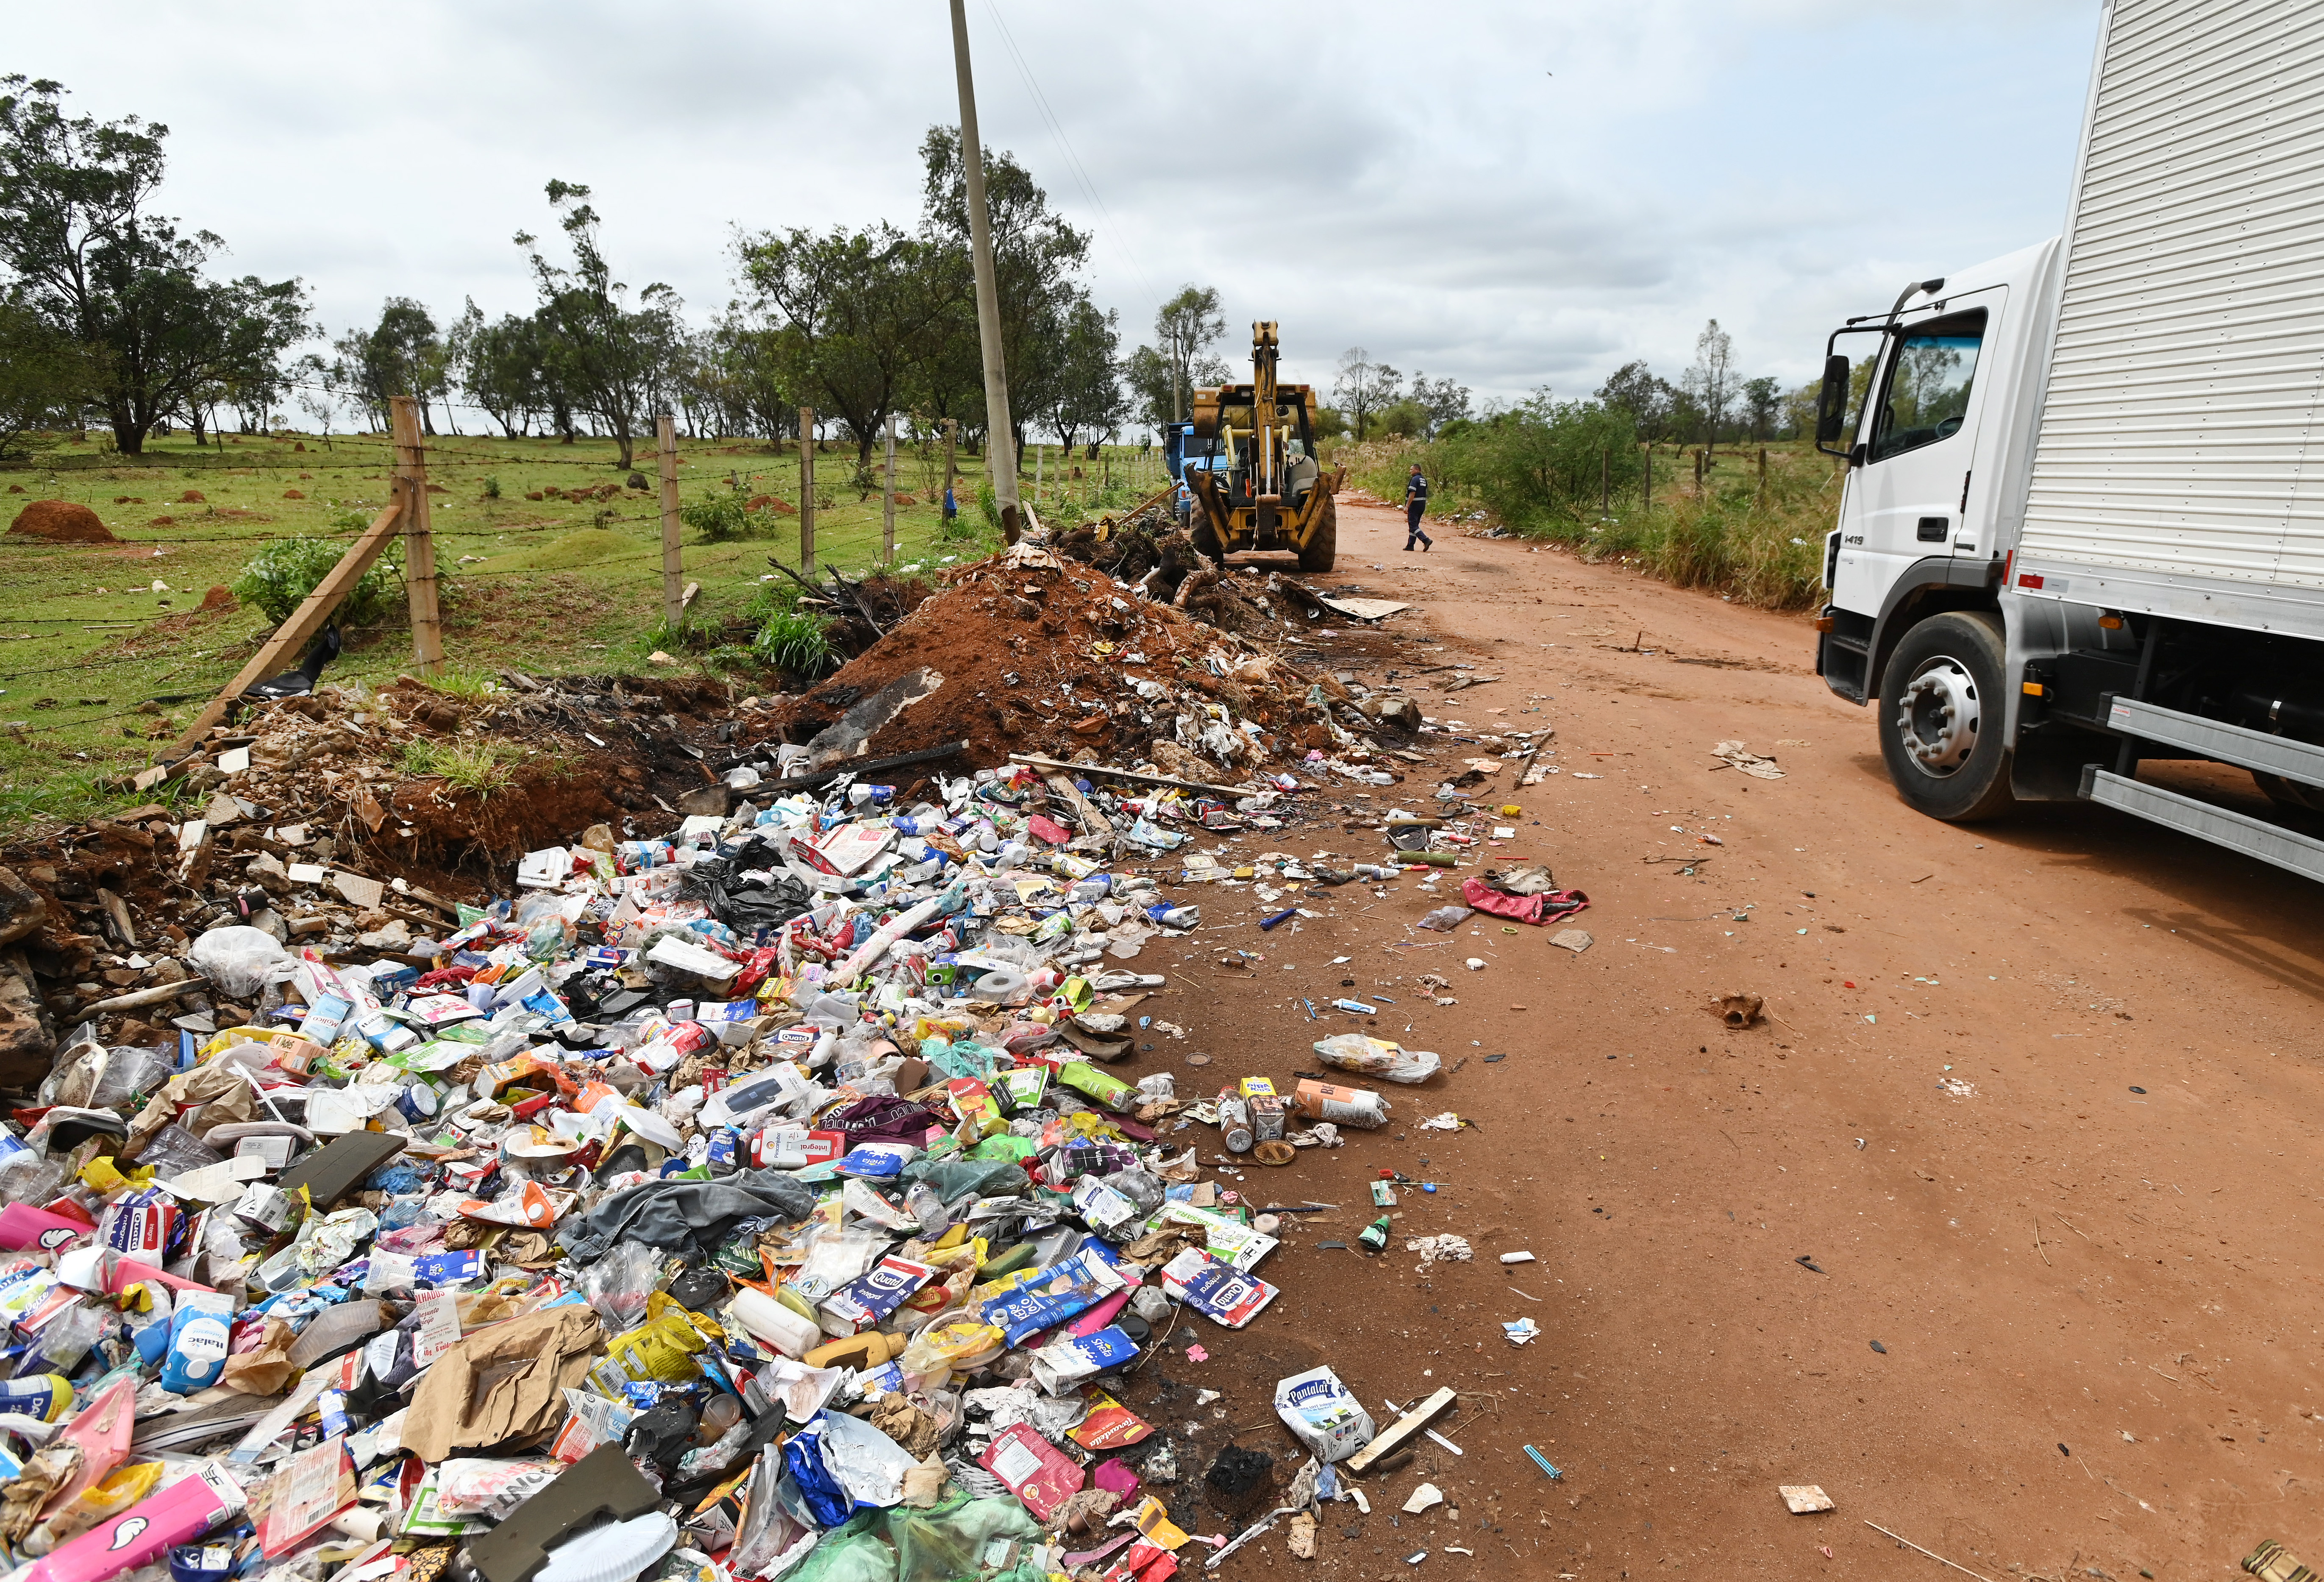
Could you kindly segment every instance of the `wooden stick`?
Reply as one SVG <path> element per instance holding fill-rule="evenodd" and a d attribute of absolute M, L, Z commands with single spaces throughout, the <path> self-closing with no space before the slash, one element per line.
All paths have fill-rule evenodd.
<path fill-rule="evenodd" d="M 383 509 L 303 603 L 174 742 L 166 756 L 177 757 L 190 750 L 251 685 L 279 672 L 285 656 L 298 652 L 318 630 L 387 547 L 403 511 L 400 498 Z"/>
<path fill-rule="evenodd" d="M 2034 1231 L 2037 1253 L 2041 1255 L 2045 1265 L 2052 1265 L 2043 1246 L 2039 1224 L 2037 1217 L 2034 1222 Z"/>
<path fill-rule="evenodd" d="M 1074 764 L 1027 754 L 1010 754 L 1010 761 L 1038 768 L 1072 774 L 1102 775 L 1140 784 L 1198 791 L 1209 794 L 1239 798 L 1257 793 L 1252 787 L 1233 788 L 1129 771 L 1101 765 Z"/>
<path fill-rule="evenodd" d="M 148 988 L 95 1002 L 80 1010 L 80 1016 L 92 1016 L 161 1004 L 207 988 L 207 980 L 190 979 Z"/>
<path fill-rule="evenodd" d="M 1344 1466 L 1351 1474 L 1362 1475 L 1370 1466 L 1405 1448 L 1456 1402 L 1456 1391 L 1443 1386 L 1417 1405 L 1349 1458 Z"/>
<path fill-rule="evenodd" d="M 1991 1580 L 1906 1540 L 1868 1520 L 1865 1524 L 1871 1527 L 1902 1545 L 1962 1573 L 1978 1578 L 1978 1582 L 1989 1582 Z"/>

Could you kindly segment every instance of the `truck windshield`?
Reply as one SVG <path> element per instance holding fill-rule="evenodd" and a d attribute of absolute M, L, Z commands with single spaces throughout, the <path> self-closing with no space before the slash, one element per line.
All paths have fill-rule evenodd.
<path fill-rule="evenodd" d="M 1916 326 L 1903 334 L 1888 368 L 1887 383 L 1868 454 L 1874 463 L 1953 436 L 1964 421 L 1986 324 L 1983 310 Z"/>

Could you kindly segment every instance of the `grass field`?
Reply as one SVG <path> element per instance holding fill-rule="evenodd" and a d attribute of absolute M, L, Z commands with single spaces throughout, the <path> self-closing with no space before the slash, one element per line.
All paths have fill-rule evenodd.
<path fill-rule="evenodd" d="M 209 589 L 229 587 L 266 541 L 294 536 L 349 541 L 389 497 L 392 455 L 383 438 L 228 435 L 221 450 L 173 436 L 129 458 L 64 445 L 0 477 L 7 521 L 29 500 L 59 499 L 90 505 L 122 543 L 62 546 L 0 532 L 0 834 L 42 819 L 82 818 L 123 802 L 97 788 L 100 777 L 143 766 L 251 656 L 272 626 L 254 607 L 201 607 Z M 798 518 L 765 510 L 755 536 L 712 544 L 686 531 L 685 575 L 702 587 L 682 635 L 662 632 L 659 507 L 651 488 L 581 503 L 528 495 L 626 483 L 611 440 L 441 436 L 428 440 L 431 498 L 449 686 L 472 688 L 500 667 L 541 673 L 669 673 L 736 663 L 716 634 L 741 623 L 774 557 L 797 567 Z M 915 501 L 897 507 L 897 564 L 929 570 L 991 549 L 975 503 L 982 459 L 961 455 L 957 536 L 942 536 L 940 476 L 899 449 L 896 487 Z M 853 448 L 829 442 L 816 456 L 816 556 L 852 576 L 879 564 L 882 502 L 853 487 Z M 679 441 L 680 499 L 689 504 L 734 486 L 798 504 L 797 443 Z M 378 627 L 348 631 L 349 648 L 324 679 L 383 682 L 411 669 L 410 636 L 399 603 Z M 1110 447 L 1104 462 L 1079 461 L 1088 478 L 1057 482 L 1057 448 L 1047 450 L 1048 515 L 1092 497 L 1109 466 L 1117 486 L 1159 478 L 1158 456 Z M 733 679 L 745 690 L 773 680 L 743 668 Z M 656 464 L 650 446 L 636 456 L 649 485 Z M 677 658 L 675 668 L 648 663 L 658 647 Z"/>

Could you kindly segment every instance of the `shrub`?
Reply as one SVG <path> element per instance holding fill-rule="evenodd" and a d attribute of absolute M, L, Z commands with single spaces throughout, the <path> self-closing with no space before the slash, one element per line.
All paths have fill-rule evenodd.
<path fill-rule="evenodd" d="M 736 492 L 715 494 L 680 507 L 680 518 L 685 524 L 696 530 L 706 542 L 727 541 L 752 536 L 760 525 L 746 508 L 744 496 Z"/>
<path fill-rule="evenodd" d="M 502 498 L 502 486 L 496 475 L 486 475 L 483 481 L 483 495 L 485 499 L 496 500 Z"/>
<path fill-rule="evenodd" d="M 291 537 L 270 542 L 256 554 L 231 587 L 238 601 L 256 607 L 278 624 L 290 615 L 338 562 L 348 547 L 342 541 Z M 366 570 L 337 608 L 337 618 L 350 625 L 374 625 L 395 606 L 401 593 L 401 569 L 391 551 Z"/>

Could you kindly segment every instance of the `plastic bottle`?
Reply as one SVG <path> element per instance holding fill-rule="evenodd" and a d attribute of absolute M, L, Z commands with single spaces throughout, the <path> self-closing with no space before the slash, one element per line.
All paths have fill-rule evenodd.
<path fill-rule="evenodd" d="M 1369 1251 L 1379 1253 L 1385 1252 L 1391 1226 L 1390 1217 L 1384 1215 L 1375 1220 L 1360 1234 L 1359 1243 Z"/>
<path fill-rule="evenodd" d="M 55 1422 L 70 1409 L 75 1396 L 70 1381 L 56 1374 L 40 1374 L 0 1382 L 0 1411 L 28 1416 L 44 1422 Z"/>

